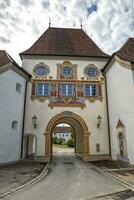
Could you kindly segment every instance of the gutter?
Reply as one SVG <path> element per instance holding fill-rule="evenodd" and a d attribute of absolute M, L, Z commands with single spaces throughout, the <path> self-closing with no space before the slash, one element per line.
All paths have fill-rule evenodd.
<path fill-rule="evenodd" d="M 110 63 L 116 54 L 114 52 L 106 64 L 101 71 L 103 72 L 101 73 L 106 73 L 107 68 Z"/>
<path fill-rule="evenodd" d="M 29 80 L 30 79 L 26 80 L 25 91 L 24 102 L 23 113 L 23 117 L 22 130 L 21 144 L 21 151 L 20 160 L 23 159 L 23 146 L 24 140 L 23 142 L 24 138 L 24 130 L 25 122 L 25 118 L 26 104 L 26 98 L 27 94 L 26 96 L 27 92 L 27 84 Z"/>
<path fill-rule="evenodd" d="M 106 74 L 103 73 L 103 74 L 105 78 L 105 85 L 106 97 L 106 101 L 107 115 L 108 125 L 108 129 L 109 143 L 109 154 L 111 158 L 111 142 L 110 129 L 110 125 L 109 114 L 109 110 L 108 97 L 107 87 L 107 83 Z"/>

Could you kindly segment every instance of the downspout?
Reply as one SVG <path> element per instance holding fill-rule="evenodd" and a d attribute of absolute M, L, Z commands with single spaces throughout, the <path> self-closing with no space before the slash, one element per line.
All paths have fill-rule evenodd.
<path fill-rule="evenodd" d="M 26 80 L 25 91 L 24 101 L 23 114 L 23 119 L 22 128 L 22 132 L 21 145 L 21 152 L 20 159 L 24 158 L 23 157 L 23 150 L 24 136 L 24 130 L 25 122 L 25 118 L 26 104 L 26 100 L 27 88 L 27 84 L 29 80 Z"/>
<path fill-rule="evenodd" d="M 105 78 L 105 83 L 106 97 L 106 103 L 107 113 L 108 127 L 108 131 L 109 145 L 109 154 L 111 158 L 111 141 L 110 130 L 110 126 L 109 113 L 109 109 L 108 98 L 107 85 L 106 74 L 103 73 L 103 74 Z"/>

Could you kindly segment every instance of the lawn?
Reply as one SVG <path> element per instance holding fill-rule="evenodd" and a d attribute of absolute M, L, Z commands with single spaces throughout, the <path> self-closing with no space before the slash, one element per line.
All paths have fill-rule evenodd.
<path fill-rule="evenodd" d="M 53 147 L 66 148 L 71 148 L 73 147 L 69 147 L 65 144 L 59 145 L 61 144 L 53 144 Z"/>

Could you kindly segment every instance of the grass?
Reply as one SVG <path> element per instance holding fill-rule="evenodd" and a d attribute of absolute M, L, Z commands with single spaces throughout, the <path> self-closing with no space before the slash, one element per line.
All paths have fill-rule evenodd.
<path fill-rule="evenodd" d="M 69 147 L 65 144 L 59 145 L 61 144 L 53 144 L 53 147 L 64 148 L 71 148 L 73 147 Z"/>

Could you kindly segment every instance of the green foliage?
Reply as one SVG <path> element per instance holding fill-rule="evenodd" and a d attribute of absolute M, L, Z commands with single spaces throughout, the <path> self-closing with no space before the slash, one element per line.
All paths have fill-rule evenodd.
<path fill-rule="evenodd" d="M 53 144 L 58 144 L 58 138 L 57 137 L 53 137 Z"/>
<path fill-rule="evenodd" d="M 60 144 L 61 146 L 62 142 L 62 138 L 59 138 L 58 140 L 58 144 Z"/>
<path fill-rule="evenodd" d="M 69 139 L 67 142 L 68 147 L 74 147 L 74 140 L 73 139 Z"/>
<path fill-rule="evenodd" d="M 59 138 L 55 136 L 54 138 L 53 136 L 53 144 L 57 144 L 61 145 L 65 143 L 65 139 L 63 138 Z"/>
<path fill-rule="evenodd" d="M 71 138 L 74 139 L 74 135 L 75 134 L 71 133 Z"/>

